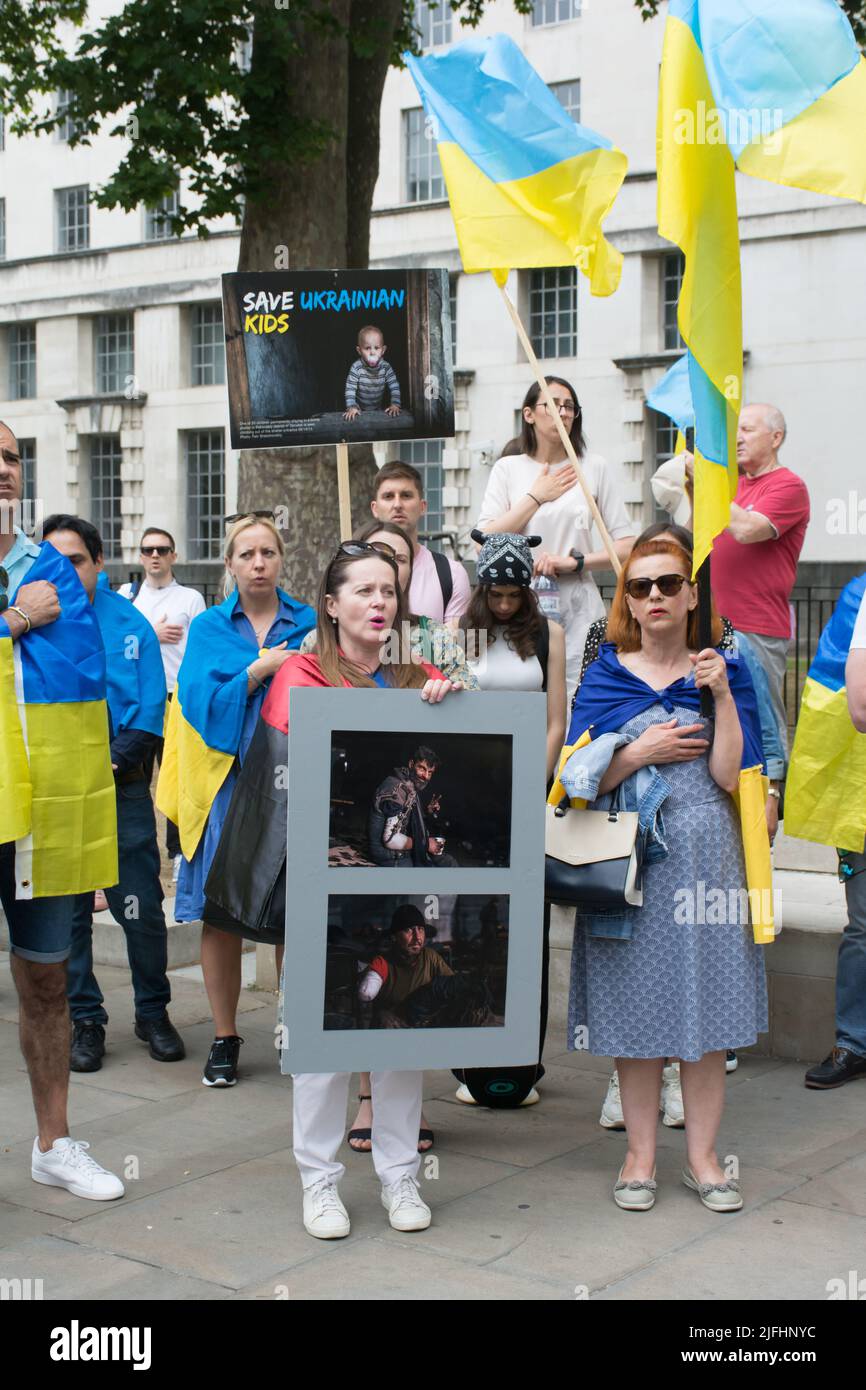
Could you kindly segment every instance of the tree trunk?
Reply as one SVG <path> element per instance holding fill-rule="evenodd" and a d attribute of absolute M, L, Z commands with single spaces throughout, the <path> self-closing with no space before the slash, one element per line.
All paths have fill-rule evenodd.
<path fill-rule="evenodd" d="M 309 122 L 330 126 L 332 132 L 323 148 L 301 147 L 296 160 L 261 165 L 267 191 L 246 203 L 238 270 L 274 270 L 285 246 L 291 269 L 364 267 L 368 263 L 369 219 L 379 160 L 379 110 L 395 29 L 402 10 L 402 0 L 328 0 L 327 13 L 343 27 L 343 32 L 313 30 L 290 11 L 276 9 L 272 0 L 261 0 L 255 23 L 251 79 L 265 93 L 277 89 L 283 94 L 284 118 L 302 127 Z M 283 584 L 294 596 L 314 603 L 321 573 L 340 540 L 335 446 L 241 451 L 238 483 L 238 509 L 283 508 L 288 516 Z M 375 465 L 370 445 L 350 448 L 352 515 L 356 527 L 368 518 Z M 262 148 L 267 149 L 266 126 L 273 118 L 272 104 L 261 102 Z M 285 54 L 286 24 L 294 24 L 294 52 Z M 353 53 L 352 41 L 359 29 L 364 54 Z"/>

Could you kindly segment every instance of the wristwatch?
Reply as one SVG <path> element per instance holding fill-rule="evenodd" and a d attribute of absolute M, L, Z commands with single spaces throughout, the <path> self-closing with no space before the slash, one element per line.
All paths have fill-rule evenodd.
<path fill-rule="evenodd" d="M 584 554 L 572 548 L 569 552 L 570 557 L 576 559 L 577 565 L 576 574 L 580 575 L 584 569 L 585 559 Z"/>

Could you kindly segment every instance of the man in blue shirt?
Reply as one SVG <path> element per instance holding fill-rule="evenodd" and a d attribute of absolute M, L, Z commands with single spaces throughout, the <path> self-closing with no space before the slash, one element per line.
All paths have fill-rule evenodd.
<path fill-rule="evenodd" d="M 75 897 L 61 896 L 23 900 L 16 897 L 15 842 L 0 843 L 0 899 L 9 926 L 12 974 L 20 1002 L 20 1044 L 27 1065 L 38 1128 L 31 1159 L 31 1177 L 43 1184 L 64 1187 L 75 1195 L 95 1200 L 109 1200 L 124 1195 L 123 1182 L 97 1164 L 87 1152 L 88 1144 L 70 1138 L 67 1114 L 69 1075 L 69 1015 L 66 994 L 67 961 L 69 957 Z M 62 618 L 56 587 L 47 581 L 22 583 L 41 550 L 13 523 L 22 492 L 22 472 L 17 442 L 11 430 L 0 421 L 0 623 L 0 637 L 18 642 L 32 629 L 45 626 Z"/>
<path fill-rule="evenodd" d="M 115 773 L 118 845 L 118 883 L 103 889 L 112 915 L 125 934 L 134 992 L 136 1037 L 148 1044 L 151 1056 L 165 1063 L 184 1058 L 186 1048 L 166 1012 L 171 995 L 167 974 L 167 938 L 154 811 L 149 789 L 149 773 L 164 723 L 166 686 L 158 639 L 149 622 L 126 599 L 98 581 L 103 572 L 103 545 L 98 530 L 89 522 L 73 515 L 57 514 L 46 519 L 42 534 L 71 562 L 91 602 L 105 646 L 112 763 Z M 67 993 L 74 1030 L 69 1063 L 73 1071 L 95 1071 L 101 1069 L 108 1015 L 92 966 L 92 894 L 76 897 Z"/>

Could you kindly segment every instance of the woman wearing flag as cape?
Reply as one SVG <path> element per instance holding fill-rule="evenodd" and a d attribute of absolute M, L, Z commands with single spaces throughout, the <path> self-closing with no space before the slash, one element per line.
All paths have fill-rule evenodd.
<path fill-rule="evenodd" d="M 204 907 L 204 884 L 216 848 L 237 775 L 254 731 L 266 690 L 273 676 L 316 623 L 314 611 L 276 586 L 285 549 L 272 512 L 230 516 L 224 548 L 227 598 L 193 619 L 169 714 L 164 754 L 157 791 L 157 806 L 178 826 L 183 856 L 178 882 L 175 915 L 177 921 L 200 920 Z M 208 1086 L 234 1085 L 241 1038 L 237 1035 L 236 1014 L 241 982 L 241 939 L 213 929 L 205 920 L 202 935 L 202 968 L 214 1018 L 215 1036 L 202 1080 Z"/>
<path fill-rule="evenodd" d="M 766 983 L 760 942 L 772 939 L 768 904 L 745 888 L 770 861 L 763 810 L 762 755 L 754 689 L 743 663 L 713 647 L 697 651 L 697 595 L 688 554 L 672 540 L 643 542 L 634 547 L 620 577 L 608 627 L 608 640 L 583 679 L 550 803 L 559 805 L 564 795 L 638 811 L 646 845 L 642 907 L 576 918 L 569 1014 L 569 1045 L 617 1059 L 629 1150 L 613 1193 L 619 1207 L 647 1211 L 655 1202 L 655 1149 L 663 1058 L 680 1057 L 688 1159 L 682 1179 L 712 1211 L 731 1211 L 743 1206 L 738 1185 L 723 1172 L 714 1150 L 724 1102 L 726 1049 L 753 1044 L 767 1025 Z M 715 718 L 709 723 L 699 718 L 700 690 L 705 686 L 714 694 Z M 714 614 L 714 639 L 721 637 L 721 622 Z"/>

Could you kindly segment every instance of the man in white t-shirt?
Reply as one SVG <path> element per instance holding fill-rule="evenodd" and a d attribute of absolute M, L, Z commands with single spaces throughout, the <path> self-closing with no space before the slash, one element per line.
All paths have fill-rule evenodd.
<path fill-rule="evenodd" d="M 174 579 L 173 566 L 178 559 L 172 534 L 160 528 L 148 528 L 141 538 L 140 551 L 145 578 L 141 585 L 125 584 L 118 590 L 124 597 L 129 598 L 150 623 L 159 639 L 168 696 L 171 700 L 187 641 L 190 622 L 205 609 L 204 598 L 198 590 L 181 585 Z M 177 827 L 167 821 L 166 848 L 173 861 L 175 881 L 179 870 L 181 853 Z"/>
<path fill-rule="evenodd" d="M 408 534 L 413 546 L 413 567 L 409 598 L 409 607 L 412 614 L 455 625 L 468 606 L 470 595 L 469 577 L 462 564 L 424 546 L 418 539 L 418 524 L 427 511 L 422 475 L 410 464 L 396 460 L 383 466 L 376 475 L 371 510 L 377 521 L 396 523 Z"/>

